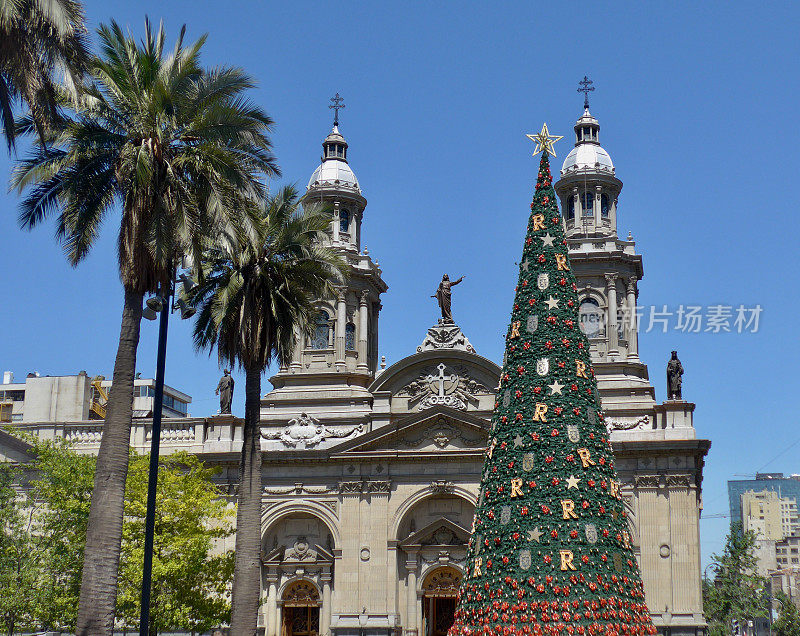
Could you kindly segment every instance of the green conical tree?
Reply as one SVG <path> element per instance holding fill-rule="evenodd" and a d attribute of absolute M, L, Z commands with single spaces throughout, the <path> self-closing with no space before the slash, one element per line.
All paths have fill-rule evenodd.
<path fill-rule="evenodd" d="M 579 327 L 577 287 L 570 264 L 546 149 L 541 159 L 506 342 L 506 352 L 466 565 L 452 636 L 497 635 L 639 635 L 656 633 L 645 603 L 642 582 L 630 542 L 610 444 L 602 414 L 587 340 Z"/>

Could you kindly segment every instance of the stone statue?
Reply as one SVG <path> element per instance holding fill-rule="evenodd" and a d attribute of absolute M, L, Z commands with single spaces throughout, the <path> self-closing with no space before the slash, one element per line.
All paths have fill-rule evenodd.
<path fill-rule="evenodd" d="M 234 390 L 234 381 L 228 369 L 224 369 L 224 374 L 218 384 L 215 394 L 220 396 L 220 414 L 230 414 L 233 394 Z"/>
<path fill-rule="evenodd" d="M 671 358 L 668 362 L 667 367 L 667 391 L 669 400 L 682 400 L 682 376 L 684 372 L 682 365 L 677 356 L 677 351 L 671 351 Z"/>
<path fill-rule="evenodd" d="M 451 282 L 449 278 L 448 274 L 444 274 L 436 293 L 432 298 L 436 298 L 441 310 L 443 320 L 453 322 L 451 308 L 451 287 L 460 283 L 465 278 L 463 276 L 457 280 Z"/>

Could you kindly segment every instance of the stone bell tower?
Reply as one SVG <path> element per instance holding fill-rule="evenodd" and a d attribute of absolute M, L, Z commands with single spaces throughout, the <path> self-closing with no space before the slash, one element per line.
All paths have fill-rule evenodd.
<path fill-rule="evenodd" d="M 371 398 L 366 388 L 374 377 L 378 366 L 378 327 L 381 295 L 388 289 L 377 263 L 362 246 L 362 223 L 367 203 L 348 158 L 348 143 L 339 131 L 339 109 L 345 108 L 338 93 L 331 101 L 336 113 L 332 130 L 323 141 L 321 163 L 312 174 L 302 201 L 305 206 L 316 204 L 329 208 L 332 214 L 325 242 L 345 258 L 348 264 L 348 274 L 333 298 L 318 299 L 319 314 L 311 336 L 299 338 L 291 363 L 271 379 L 275 389 L 262 399 L 262 422 L 280 424 L 301 414 L 288 403 L 302 401 L 304 410 L 324 423 L 334 424 L 339 421 L 368 420 Z"/>
<path fill-rule="evenodd" d="M 649 381 L 647 367 L 639 360 L 636 310 L 637 286 L 643 275 L 642 256 L 636 253 L 633 238 L 620 239 L 617 230 L 619 197 L 623 184 L 617 176 L 610 155 L 599 143 L 599 121 L 590 113 L 587 98 L 583 113 L 574 126 L 575 144 L 565 159 L 558 180 L 554 185 L 562 207 L 571 260 L 579 286 L 581 327 L 588 336 L 605 410 L 612 416 L 634 409 L 651 408 L 655 403 L 655 392 Z"/>
<path fill-rule="evenodd" d="M 610 156 L 600 144 L 600 125 L 589 109 L 588 98 L 591 82 L 585 77 L 579 90 L 586 93 L 583 113 L 575 125 L 575 145 L 565 158 L 558 181 L 554 185 L 562 206 L 570 259 L 577 280 L 581 328 L 587 334 L 602 404 L 613 447 L 634 550 L 641 565 L 648 608 L 661 636 L 696 636 L 706 631 L 700 582 L 699 518 L 702 507 L 701 490 L 704 459 L 711 442 L 697 438 L 693 422 L 694 404 L 680 399 L 657 403 L 646 365 L 639 359 L 636 304 L 638 285 L 643 276 L 642 260 L 629 233 L 626 240 L 618 236 L 619 198 L 622 186 Z"/>

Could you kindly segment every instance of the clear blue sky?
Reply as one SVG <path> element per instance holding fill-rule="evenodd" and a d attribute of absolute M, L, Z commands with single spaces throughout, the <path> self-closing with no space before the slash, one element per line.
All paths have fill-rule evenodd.
<path fill-rule="evenodd" d="M 112 17 L 141 35 L 144 15 L 165 20 L 172 41 L 185 21 L 190 39 L 209 32 L 203 59 L 208 65 L 243 65 L 260 83 L 253 95 L 276 121 L 274 148 L 286 179 L 304 186 L 320 157 L 320 142 L 331 127 L 328 99 L 338 90 L 346 100 L 341 129 L 350 144 L 349 156 L 368 201 L 363 241 L 382 268 L 391 290 L 383 297 L 379 349 L 390 364 L 413 352 L 438 314 L 432 294 L 443 271 L 467 277 L 454 296 L 454 315 L 480 354 L 499 361 L 537 166 L 524 133 L 538 131 L 543 121 L 566 139 L 557 144 L 556 169 L 571 145 L 572 127 L 583 106 L 576 84 L 587 73 L 595 83 L 591 109 L 601 124 L 601 140 L 625 185 L 620 198 L 619 232 L 632 232 L 646 267 L 640 294 L 641 305 L 761 305 L 764 309 L 758 334 L 641 334 L 641 356 L 649 365 L 659 401 L 664 399 L 664 367 L 671 349 L 678 349 L 685 368 L 684 397 L 697 403 L 697 435 L 713 440 L 703 482 L 706 513 L 727 512 L 726 479 L 762 469 L 800 473 L 800 428 L 797 414 L 799 337 L 785 325 L 798 314 L 797 166 L 800 41 L 796 32 L 800 11 L 793 3 L 394 3 L 224 2 L 90 0 L 86 12 L 93 28 Z M 123 300 L 114 257 L 115 219 L 110 219 L 92 256 L 76 270 L 70 269 L 53 240 L 53 224 L 30 233 L 17 229 L 16 195 L 2 193 L 0 223 L 4 300 L 0 327 L 5 335 L 1 366 L 23 377 L 29 370 L 52 375 L 86 371 L 111 376 Z M 192 351 L 188 325 L 173 320 L 170 331 L 166 381 L 194 396 L 192 415 L 208 415 L 216 410 L 217 360 Z M 721 547 L 728 519 L 701 520 L 704 561 Z M 156 324 L 144 322 L 138 367 L 147 377 L 154 374 Z M 239 374 L 234 410 L 243 413 L 243 379 Z M 0 153 L 0 173 L 9 174 L 9 159 Z"/>

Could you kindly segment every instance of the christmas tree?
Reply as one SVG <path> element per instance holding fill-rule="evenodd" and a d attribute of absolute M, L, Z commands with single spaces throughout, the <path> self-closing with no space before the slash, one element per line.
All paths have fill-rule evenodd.
<path fill-rule="evenodd" d="M 587 339 L 579 327 L 577 288 L 570 261 L 549 167 L 548 150 L 552 151 L 552 140 L 544 126 L 541 134 L 532 137 L 543 151 L 527 229 L 486 460 L 455 620 L 449 636 L 489 635 L 640 635 L 656 633 L 644 600 L 643 585 L 631 545 L 610 442 L 602 413 Z"/>

